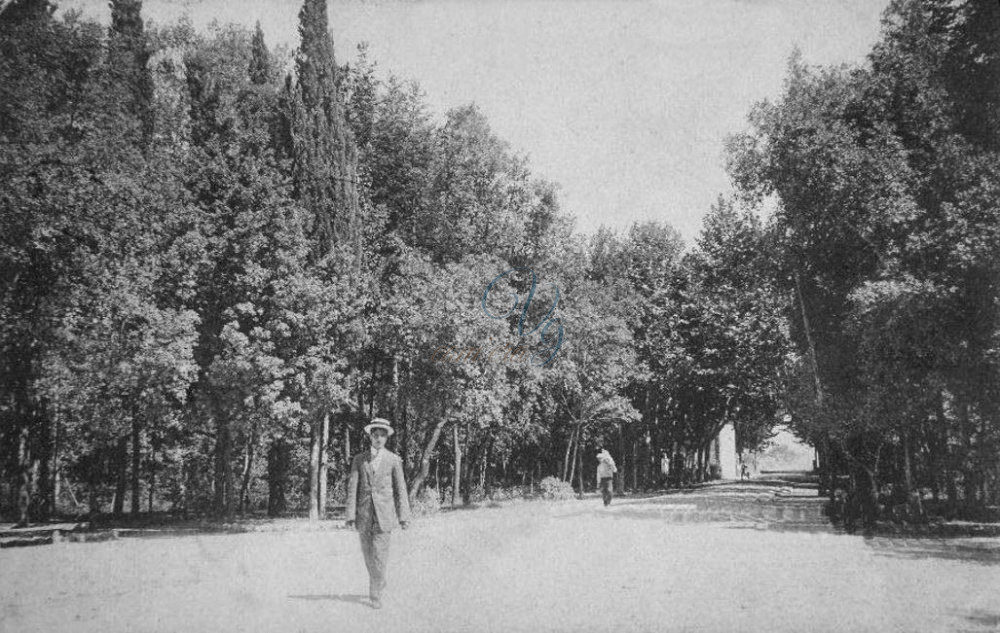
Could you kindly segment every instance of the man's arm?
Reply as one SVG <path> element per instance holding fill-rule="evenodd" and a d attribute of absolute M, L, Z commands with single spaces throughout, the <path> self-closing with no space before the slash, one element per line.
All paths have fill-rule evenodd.
<path fill-rule="evenodd" d="M 400 523 L 404 524 L 410 522 L 411 512 L 408 497 L 408 492 L 403 471 L 402 460 L 397 457 L 393 466 L 393 490 L 397 512 Z"/>
<path fill-rule="evenodd" d="M 349 479 L 347 487 L 346 516 L 346 522 L 349 528 L 356 518 L 357 492 L 359 481 L 359 474 L 357 465 L 358 459 L 355 457 L 352 461 Z"/>

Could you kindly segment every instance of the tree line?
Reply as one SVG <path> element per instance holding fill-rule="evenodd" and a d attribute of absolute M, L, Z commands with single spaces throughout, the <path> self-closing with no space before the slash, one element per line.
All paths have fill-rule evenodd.
<path fill-rule="evenodd" d="M 336 63 L 325 1 L 304 0 L 296 51 L 268 48 L 260 27 L 216 26 L 200 33 L 186 22 L 158 26 L 144 23 L 139 0 L 113 0 L 110 28 L 56 8 L 47 0 L 13 0 L 0 14 L 0 215 L 0 448 L 2 513 L 23 522 L 63 513 L 307 513 L 315 519 L 341 498 L 350 455 L 363 446 L 361 428 L 373 416 L 394 422 L 393 447 L 404 459 L 412 493 L 462 503 L 554 476 L 584 489 L 598 447 L 611 449 L 620 465 L 620 485 L 636 491 L 663 485 L 660 457 L 670 457 L 670 486 L 709 478 L 710 444 L 724 423 L 734 423 L 740 449 L 759 448 L 785 414 L 818 451 L 828 491 L 850 490 L 853 506 L 872 509 L 884 484 L 945 495 L 956 512 L 995 502 L 997 469 L 996 122 L 987 80 L 997 67 L 995 35 L 967 17 L 987 4 L 941 5 L 936 23 L 925 5 L 900 1 L 888 9 L 883 37 L 863 69 L 810 69 L 793 59 L 782 100 L 754 108 L 751 132 L 731 139 L 727 154 L 738 194 L 712 205 L 696 243 L 686 246 L 673 228 L 654 222 L 582 235 L 559 204 L 558 186 L 534 174 L 473 105 L 432 113 L 417 85 L 379 70 L 363 46 L 348 64 Z M 489 281 L 510 268 L 532 269 L 541 283 L 530 308 L 494 320 L 480 304 Z M 491 362 L 467 356 L 439 363 L 436 350 L 521 349 L 529 344 L 528 362 Z M 555 317 L 566 339 L 550 364 L 531 362 L 532 344 L 550 345 L 556 330 L 522 334 Z M 514 275 L 505 288 L 524 300 L 530 280 Z M 762 205 L 778 209 L 762 221 Z"/>
<path fill-rule="evenodd" d="M 781 98 L 756 105 L 751 115 L 751 132 L 729 139 L 730 171 L 746 200 L 776 200 L 771 226 L 779 272 L 776 277 L 789 297 L 788 323 L 797 353 L 789 371 L 788 404 L 796 430 L 818 448 L 825 485 L 849 522 L 870 523 L 884 515 L 913 519 L 931 514 L 996 518 L 1000 487 L 1000 195 L 1000 4 L 986 0 L 959 2 L 894 0 L 884 14 L 882 33 L 863 66 L 812 69 L 793 56 Z"/>

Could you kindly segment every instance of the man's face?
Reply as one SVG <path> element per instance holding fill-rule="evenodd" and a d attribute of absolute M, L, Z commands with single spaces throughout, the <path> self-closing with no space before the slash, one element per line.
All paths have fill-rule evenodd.
<path fill-rule="evenodd" d="M 378 450 L 382 449 L 384 446 L 389 433 L 385 429 L 376 428 L 371 431 L 369 435 L 372 447 Z"/>

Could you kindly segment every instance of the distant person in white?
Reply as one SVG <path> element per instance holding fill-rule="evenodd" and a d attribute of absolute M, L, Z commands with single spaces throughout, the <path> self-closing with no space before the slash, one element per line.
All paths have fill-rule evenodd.
<path fill-rule="evenodd" d="M 597 455 L 598 462 L 597 473 L 597 481 L 602 494 L 604 505 L 608 506 L 612 499 L 613 477 L 617 470 L 615 463 L 611 455 L 605 449 L 601 449 Z"/>

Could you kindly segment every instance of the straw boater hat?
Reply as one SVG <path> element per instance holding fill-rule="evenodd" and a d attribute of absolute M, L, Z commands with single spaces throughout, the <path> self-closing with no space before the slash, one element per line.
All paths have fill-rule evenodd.
<path fill-rule="evenodd" d="M 386 430 L 389 436 L 393 435 L 394 431 L 389 422 L 390 421 L 380 418 L 374 418 L 369 424 L 364 427 L 364 432 L 369 435 L 373 429 L 378 428 Z"/>

